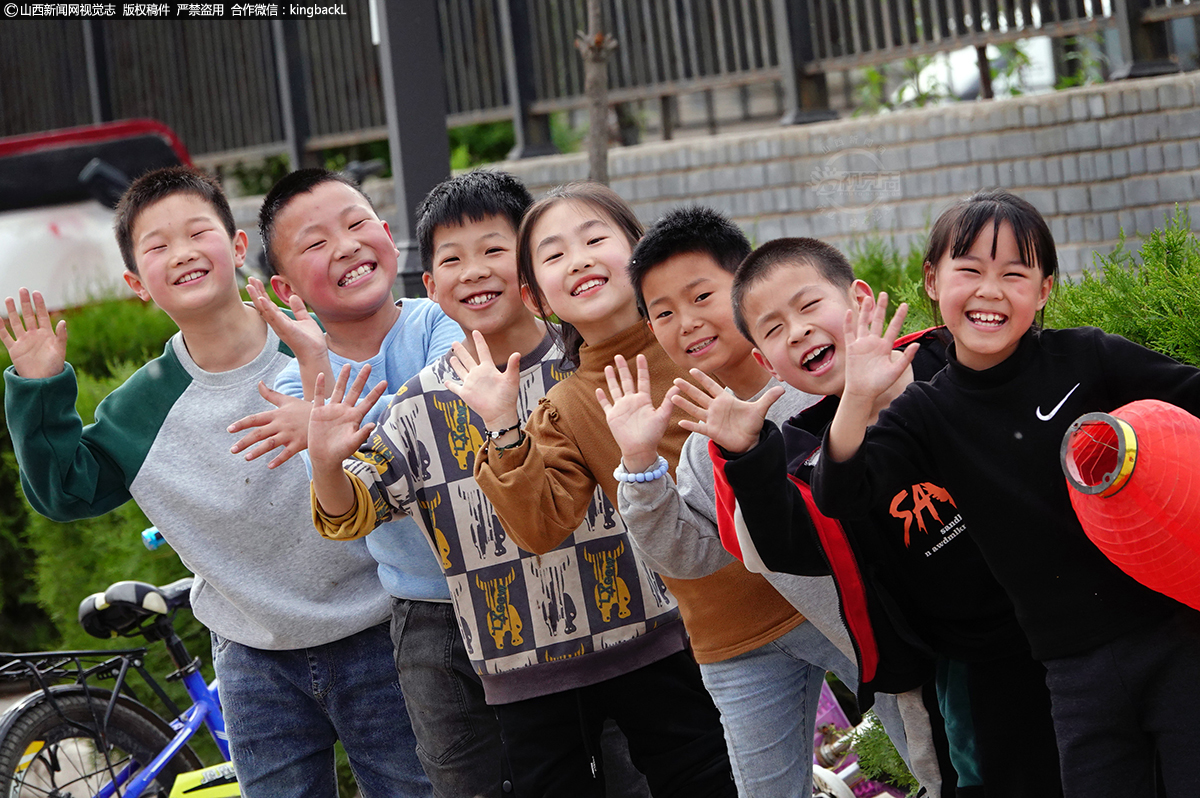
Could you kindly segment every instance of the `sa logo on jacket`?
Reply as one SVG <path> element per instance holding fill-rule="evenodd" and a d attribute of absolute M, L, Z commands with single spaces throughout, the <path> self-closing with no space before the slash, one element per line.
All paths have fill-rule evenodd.
<path fill-rule="evenodd" d="M 926 511 L 939 526 L 943 521 L 934 503 L 935 500 L 956 508 L 956 504 L 947 490 L 930 482 L 922 482 L 913 485 L 910 489 L 902 490 L 893 497 L 889 508 L 891 516 L 904 520 L 904 543 L 907 548 L 910 544 L 910 532 L 914 518 L 921 532 L 929 534 L 925 518 Z"/>

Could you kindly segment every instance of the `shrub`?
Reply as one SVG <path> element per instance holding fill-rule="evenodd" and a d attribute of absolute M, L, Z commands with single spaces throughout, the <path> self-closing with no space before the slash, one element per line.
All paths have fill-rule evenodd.
<path fill-rule="evenodd" d="M 1048 327 L 1095 326 L 1166 354 L 1184 363 L 1200 366 L 1200 326 L 1195 322 L 1200 316 L 1200 239 L 1191 231 L 1188 213 L 1178 208 L 1164 226 L 1152 232 L 1142 241 L 1138 254 L 1131 252 L 1123 235 L 1117 249 L 1109 255 L 1095 255 L 1096 270 L 1085 274 L 1076 282 L 1065 282 L 1056 290 L 1047 306 L 1046 321 Z"/>

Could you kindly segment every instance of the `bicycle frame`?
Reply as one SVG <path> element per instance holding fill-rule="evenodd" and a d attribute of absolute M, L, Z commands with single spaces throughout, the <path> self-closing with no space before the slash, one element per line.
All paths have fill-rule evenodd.
<path fill-rule="evenodd" d="M 146 649 L 60 651 L 1 655 L 12 660 L 1 669 L 11 679 L 24 672 L 40 689 L 9 711 L 19 712 L 30 703 L 41 700 L 54 701 L 62 689 L 89 691 L 88 678 L 114 678 L 114 683 L 104 717 L 97 720 L 101 730 L 106 729 L 118 696 L 123 692 L 136 700 L 126 678 L 131 668 L 136 670 L 173 716 L 167 723 L 176 733 L 169 743 L 146 765 L 131 759 L 93 798 L 110 798 L 122 790 L 125 798 L 136 798 L 160 775 L 166 765 L 192 738 L 203 724 L 208 729 L 225 761 L 230 759 L 228 740 L 220 704 L 218 679 L 206 684 L 200 672 L 198 659 L 191 660 L 182 642 L 174 632 L 166 618 L 154 637 L 164 640 L 178 670 L 166 678 L 180 678 L 193 704 L 181 711 L 143 665 Z M 52 682 L 69 680 L 76 684 L 53 686 Z M 84 659 L 100 659 L 99 664 L 87 665 Z"/>
<path fill-rule="evenodd" d="M 194 703 L 178 717 L 170 721 L 171 726 L 178 729 L 178 733 L 165 748 L 130 781 L 125 794 L 127 798 L 137 798 L 161 772 L 164 767 L 195 734 L 203 724 L 207 727 L 223 757 L 228 761 L 230 757 L 228 742 L 223 716 L 220 708 L 218 680 L 206 684 L 197 669 L 192 669 L 182 675 L 184 686 Z M 131 761 L 115 779 L 98 793 L 94 798 L 111 798 L 138 763 Z"/>

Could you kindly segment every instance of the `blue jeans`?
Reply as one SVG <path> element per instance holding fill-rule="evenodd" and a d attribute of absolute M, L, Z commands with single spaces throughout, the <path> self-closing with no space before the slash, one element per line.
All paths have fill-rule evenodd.
<path fill-rule="evenodd" d="M 719 710 L 739 795 L 757 798 L 789 798 L 811 794 L 814 723 L 826 670 L 832 672 L 853 690 L 857 689 L 857 667 L 810 622 L 804 622 L 788 633 L 763 646 L 728 660 L 700 665 L 704 682 Z M 904 733 L 893 696 L 877 696 L 876 710 L 902 756 L 908 759 Z"/>
<path fill-rule="evenodd" d="M 386 623 L 319 647 L 274 651 L 251 648 L 212 634 L 213 664 L 220 683 L 220 693 L 233 759 L 243 794 L 248 798 L 337 798 L 334 762 L 334 742 L 341 740 L 363 798 L 428 797 L 432 790 L 416 756 L 414 735 L 392 660 L 392 647 Z"/>

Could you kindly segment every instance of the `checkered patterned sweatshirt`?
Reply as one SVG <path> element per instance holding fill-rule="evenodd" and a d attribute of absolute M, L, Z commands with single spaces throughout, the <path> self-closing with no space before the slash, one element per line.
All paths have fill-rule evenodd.
<path fill-rule="evenodd" d="M 595 396 L 595 389 L 606 386 L 603 368 L 619 353 L 632 363 L 638 353 L 646 355 L 652 379 L 651 396 L 657 407 L 675 377 L 689 377 L 667 357 L 644 322 L 639 322 L 598 345 L 581 347 L 579 368 L 565 381 L 554 387 L 534 411 L 527 425 L 528 441 L 498 458 L 491 445 L 483 449 L 476 466 L 476 477 L 493 504 L 502 524 L 521 546 L 537 551 L 554 550 L 587 513 L 588 499 L 598 486 L 615 502 L 618 484 L 613 474 L 622 457 Z M 741 562 L 732 562 L 702 579 L 663 579 L 678 600 L 696 660 L 703 664 L 726 660 L 769 643 L 802 623 L 804 617 L 759 574 L 749 572 Z M 687 433 L 677 425 L 683 411 L 675 409 L 659 449 L 674 474 Z"/>
<path fill-rule="evenodd" d="M 361 537 L 397 513 L 412 515 L 427 537 L 445 573 L 467 652 L 484 686 L 487 702 L 501 704 L 594 684 L 625 674 L 682 650 L 687 643 L 677 604 L 660 578 L 638 559 L 617 511 L 593 485 L 584 498 L 581 519 L 560 544 L 540 555 L 522 550 L 508 534 L 474 477 L 474 458 L 483 441 L 483 422 L 442 383 L 454 376 L 447 356 L 423 370 L 396 393 L 383 421 L 360 452 L 344 464 L 355 490 L 355 507 L 342 517 L 330 518 L 314 503 L 314 522 L 323 536 L 336 540 Z M 518 410 L 523 421 L 546 391 L 568 375 L 557 367 L 562 355 L 548 337 L 522 360 Z"/>

